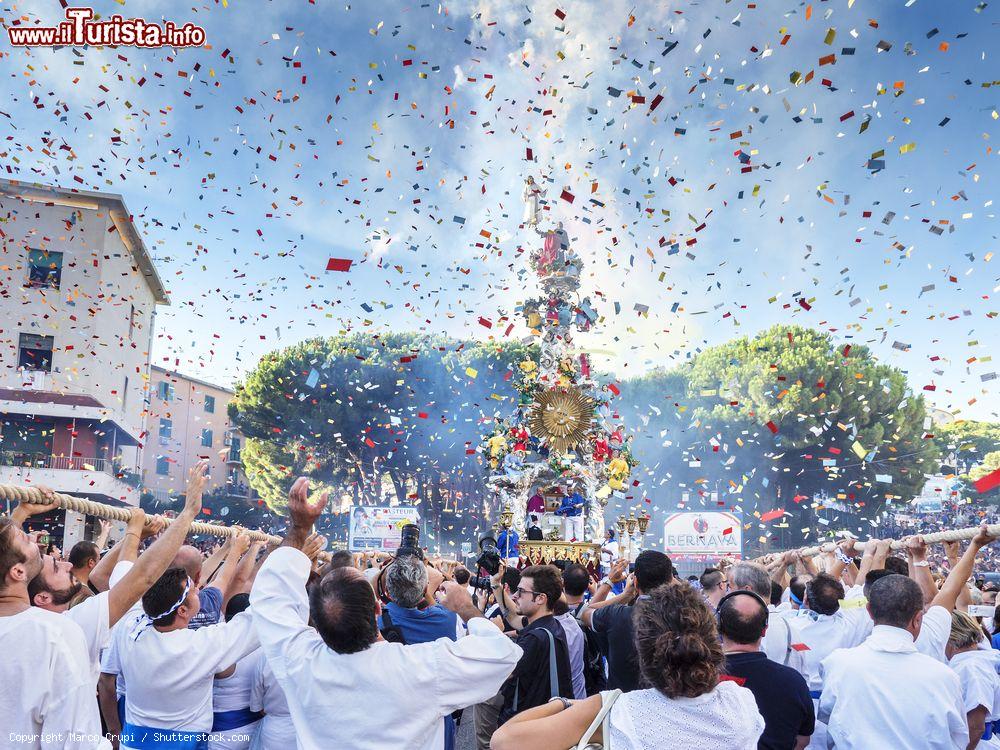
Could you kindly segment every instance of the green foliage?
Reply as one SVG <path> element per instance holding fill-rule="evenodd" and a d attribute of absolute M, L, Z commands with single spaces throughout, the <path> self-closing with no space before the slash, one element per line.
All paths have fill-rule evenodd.
<path fill-rule="evenodd" d="M 264 356 L 239 388 L 230 404 L 230 416 L 248 440 L 241 453 L 251 484 L 272 508 L 282 508 L 290 483 L 300 474 L 312 478 L 314 490 L 351 494 L 357 499 L 375 503 L 381 498 L 383 479 L 389 478 L 399 500 L 405 500 L 414 476 L 420 472 L 452 472 L 477 468 L 466 454 L 466 446 L 479 443 L 478 422 L 511 409 L 512 390 L 503 379 L 514 363 L 537 353 L 521 344 L 497 345 L 410 334 L 354 334 L 307 340 Z"/>
<path fill-rule="evenodd" d="M 938 447 L 923 435 L 924 399 L 910 393 L 903 372 L 875 361 L 867 347 L 854 344 L 837 345 L 829 334 L 802 327 L 778 325 L 750 338 L 744 337 L 703 351 L 695 360 L 689 374 L 690 394 L 712 402 L 695 408 L 695 418 L 701 427 L 730 435 L 743 434 L 759 450 L 759 458 L 774 465 L 786 508 L 794 490 L 811 496 L 825 487 L 830 494 L 845 493 L 848 500 L 865 502 L 872 513 L 885 498 L 908 501 L 923 487 L 924 475 L 937 469 Z M 875 474 L 892 474 L 892 484 L 876 484 Z M 824 467 L 823 460 L 836 463 Z"/>
<path fill-rule="evenodd" d="M 987 454 L 1000 449 L 1000 423 L 969 420 L 962 420 L 934 427 L 934 441 L 938 445 L 944 461 L 949 455 L 954 454 L 958 462 L 974 464 L 982 461 Z"/>

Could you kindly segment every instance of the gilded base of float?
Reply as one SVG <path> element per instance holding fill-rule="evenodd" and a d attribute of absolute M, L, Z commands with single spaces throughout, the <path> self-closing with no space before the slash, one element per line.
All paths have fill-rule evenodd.
<path fill-rule="evenodd" d="M 599 561 L 600 545 L 595 543 L 552 541 L 522 541 L 519 544 L 521 555 L 527 558 L 531 564 L 539 564 L 548 563 L 554 560 L 568 560 L 582 564 Z"/>

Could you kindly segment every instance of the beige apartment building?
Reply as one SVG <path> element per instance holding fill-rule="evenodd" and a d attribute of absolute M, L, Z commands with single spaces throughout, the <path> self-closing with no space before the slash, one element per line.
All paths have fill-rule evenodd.
<path fill-rule="evenodd" d="M 145 447 L 143 454 L 143 487 L 161 502 L 183 493 L 191 467 L 202 458 L 210 460 L 208 491 L 224 491 L 231 496 L 250 497 L 251 491 L 244 475 L 240 455 L 242 436 L 230 423 L 226 409 L 234 391 L 192 377 L 153 366 L 150 372 L 150 389 Z"/>
<path fill-rule="evenodd" d="M 0 482 L 23 485 L 36 484 L 110 504 L 137 505 L 139 501 L 139 458 L 143 436 L 150 352 L 157 304 L 168 304 L 167 294 L 121 196 L 0 179 Z M 54 541 L 66 547 L 93 534 L 93 519 L 88 528 L 79 514 L 59 512 L 39 521 L 56 534 Z"/>

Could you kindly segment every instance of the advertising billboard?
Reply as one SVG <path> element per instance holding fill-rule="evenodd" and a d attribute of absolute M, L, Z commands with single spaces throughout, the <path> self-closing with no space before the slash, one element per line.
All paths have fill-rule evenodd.
<path fill-rule="evenodd" d="M 349 529 L 349 551 L 381 551 L 394 552 L 400 545 L 402 527 L 407 524 L 419 524 L 418 509 L 411 507 L 356 506 L 352 508 Z"/>
<path fill-rule="evenodd" d="M 736 515 L 726 512 L 707 511 L 705 512 L 681 512 L 670 515 L 664 523 L 664 551 L 672 558 L 704 558 L 728 556 L 742 557 L 742 523 Z"/>

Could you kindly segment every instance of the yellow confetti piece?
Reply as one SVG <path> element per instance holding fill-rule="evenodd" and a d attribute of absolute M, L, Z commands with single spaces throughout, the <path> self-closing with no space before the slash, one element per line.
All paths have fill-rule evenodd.
<path fill-rule="evenodd" d="M 913 142 L 900 146 L 899 151 L 900 154 L 904 154 L 915 150 L 916 146 L 916 142 Z"/>
<path fill-rule="evenodd" d="M 476 378 L 478 374 L 477 370 L 471 367 L 466 367 L 465 373 L 468 377 L 472 378 Z"/>

